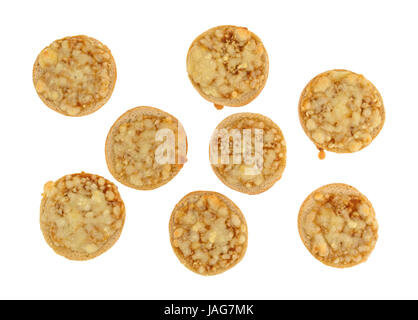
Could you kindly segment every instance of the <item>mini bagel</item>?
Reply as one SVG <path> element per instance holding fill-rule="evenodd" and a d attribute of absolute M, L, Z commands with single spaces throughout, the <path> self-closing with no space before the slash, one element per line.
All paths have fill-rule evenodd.
<path fill-rule="evenodd" d="M 114 123 L 109 132 L 106 141 L 105 152 L 107 165 L 110 172 L 114 178 L 126 186 L 140 190 L 151 190 L 159 187 L 167 183 L 175 177 L 182 168 L 186 160 L 187 150 L 187 138 L 183 128 L 179 121 L 173 116 L 163 111 L 156 108 L 143 106 L 131 109 L 126 112 Z M 164 129 L 169 130 L 173 133 L 175 153 L 173 155 L 173 163 L 159 163 L 157 157 L 158 148 L 165 142 L 156 140 L 157 134 Z"/>
<path fill-rule="evenodd" d="M 173 249 L 180 262 L 190 270 L 201 275 L 208 276 L 219 274 L 225 272 L 239 263 L 244 258 L 248 243 L 248 229 L 244 216 L 240 210 L 230 199 L 223 195 L 216 192 L 206 191 L 196 191 L 190 193 L 183 197 L 175 207 L 170 218 L 169 228 L 170 240 Z"/>
<path fill-rule="evenodd" d="M 187 70 L 191 83 L 202 97 L 215 104 L 216 108 L 220 109 L 224 106 L 239 107 L 249 103 L 258 96 L 264 87 L 268 77 L 269 62 L 267 52 L 260 39 L 246 28 L 227 25 L 212 28 L 198 36 L 192 43 L 187 54 Z"/>
<path fill-rule="evenodd" d="M 347 70 L 337 69 L 321 73 L 310 81 L 304 89 L 299 100 L 299 117 L 302 127 L 307 135 L 320 151 L 325 150 L 340 153 L 350 153 L 359 151 L 369 145 L 376 137 L 383 127 L 385 119 L 385 111 L 382 98 L 375 86 L 363 76 Z M 325 154 L 321 152 L 320 159 L 324 158 Z"/>
<path fill-rule="evenodd" d="M 345 184 L 337 183 L 322 186 L 310 194 L 303 203 L 300 209 L 298 217 L 298 227 L 300 236 L 305 246 L 314 257 L 326 265 L 339 268 L 351 267 L 366 261 L 373 250 L 377 241 L 378 235 L 378 226 L 373 207 L 369 200 L 355 188 Z"/>
<path fill-rule="evenodd" d="M 117 74 L 115 61 L 109 49 L 103 44 L 97 40 L 83 35 L 79 35 L 56 40 L 47 47 L 43 49 L 36 59 L 33 69 L 33 82 L 38 95 L 45 105 L 55 111 L 67 116 L 72 116 L 76 117 L 88 115 L 100 109 L 111 97 L 116 81 Z"/>
<path fill-rule="evenodd" d="M 211 139 L 210 150 L 211 166 L 214 172 L 221 181 L 229 187 L 237 191 L 248 194 L 259 194 L 269 189 L 281 178 L 286 165 L 286 143 L 281 130 L 272 120 L 267 117 L 260 114 L 252 113 L 238 113 L 225 118 L 217 127 Z M 262 135 L 261 139 L 263 143 L 262 148 L 262 155 L 259 155 L 259 159 L 255 158 L 254 163 L 248 164 L 244 161 L 247 153 L 244 149 L 244 130 L 248 128 L 251 132 L 251 150 L 249 154 L 256 154 L 255 145 L 257 139 L 256 130 L 261 130 Z M 227 130 L 228 135 L 233 134 L 234 130 L 238 130 L 240 134 L 241 144 L 241 150 L 236 150 L 235 140 L 233 145 L 228 144 L 228 150 L 222 150 L 222 140 L 219 146 L 219 134 L 223 130 Z M 212 154 L 212 148 L 220 148 L 221 152 L 216 160 Z M 222 164 L 222 151 L 228 152 L 228 163 Z M 234 157 L 239 152 L 241 160 L 239 163 L 234 163 Z M 251 168 L 257 168 L 256 172 Z"/>
<path fill-rule="evenodd" d="M 125 207 L 117 188 L 113 183 L 100 176 L 82 172 L 82 173 L 67 175 L 54 182 L 49 182 L 45 184 L 40 210 L 40 224 L 43 235 L 49 246 L 58 254 L 70 260 L 88 260 L 97 257 L 112 247 L 119 238 L 122 231 L 125 219 Z"/>

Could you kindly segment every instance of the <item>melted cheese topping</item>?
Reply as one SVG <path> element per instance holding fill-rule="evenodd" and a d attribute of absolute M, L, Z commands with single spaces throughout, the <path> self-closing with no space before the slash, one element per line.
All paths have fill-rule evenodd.
<path fill-rule="evenodd" d="M 302 94 L 299 107 L 300 116 L 306 132 L 316 145 L 327 150 L 339 152 L 355 152 L 370 144 L 383 126 L 384 118 L 384 109 L 381 97 L 376 88 L 366 79 L 362 76 L 349 71 L 337 70 L 332 70 L 319 75 L 312 80 L 305 89 Z"/>
<path fill-rule="evenodd" d="M 103 247 L 116 233 L 120 232 L 123 226 L 125 215 L 124 205 L 114 184 L 98 176 L 87 174 L 75 174 L 66 176 L 55 182 L 50 182 L 45 185 L 44 196 L 44 205 L 41 212 L 41 222 L 45 236 L 49 239 L 53 247 L 69 249 L 76 255 L 93 255 Z"/>
<path fill-rule="evenodd" d="M 368 201 L 365 200 L 364 196 L 353 194 L 332 193 L 322 188 L 315 192 L 311 199 L 306 203 L 306 207 L 311 206 L 310 210 L 301 209 L 301 215 L 299 219 L 301 235 L 306 246 L 315 257 L 328 265 L 342 267 L 355 265 L 365 261 L 368 257 L 374 248 L 377 240 L 378 225 L 372 208 Z"/>
<path fill-rule="evenodd" d="M 105 103 L 112 92 L 114 84 L 115 70 L 115 64 L 110 52 L 105 46 L 96 40 L 83 36 L 75 36 L 54 41 L 51 45 L 46 48 L 39 54 L 35 67 L 35 77 L 34 82 L 36 90 L 43 100 L 63 114 L 74 116 L 87 114 L 96 110 Z"/>
<path fill-rule="evenodd" d="M 192 193 L 184 198 L 177 206 L 171 217 L 172 224 L 170 236 L 175 253 L 186 266 L 195 272 L 204 275 L 211 275 L 220 273 L 225 271 L 233 266 L 241 260 L 245 253 L 248 238 L 246 222 L 243 216 L 238 209 L 234 210 L 229 209 L 223 196 L 215 193 L 208 194 L 198 193 Z"/>
<path fill-rule="evenodd" d="M 183 143 L 180 139 L 186 139 L 183 131 L 179 132 L 179 124 L 177 120 L 169 114 L 159 115 L 152 115 L 139 113 L 137 107 L 128 112 L 117 121 L 109 136 L 112 140 L 110 154 L 111 152 L 110 164 L 112 173 L 118 181 L 125 183 L 138 189 L 148 189 L 165 183 L 172 179 L 179 171 L 182 167 L 185 160 L 185 156 L 178 142 Z M 173 134 L 175 146 L 172 146 L 175 151 L 174 158 L 174 163 L 165 163 L 156 156 L 157 149 L 168 141 L 164 139 L 156 139 L 157 132 L 163 129 L 169 129 Z"/>
<path fill-rule="evenodd" d="M 218 99 L 235 99 L 240 100 L 244 98 L 250 100 L 263 87 L 266 80 L 268 71 L 267 54 L 263 45 L 257 37 L 245 28 L 226 26 L 222 26 L 207 31 L 196 39 L 189 51 L 187 68 L 190 78 L 194 84 L 205 95 L 213 102 L 222 101 Z"/>
<path fill-rule="evenodd" d="M 212 138 L 211 148 L 218 147 L 218 161 L 212 164 L 214 169 L 221 178 L 229 185 L 250 193 L 259 192 L 258 188 L 262 185 L 266 185 L 266 190 L 281 176 L 284 170 L 286 162 L 286 144 L 282 133 L 280 129 L 274 122 L 267 118 L 258 114 L 243 113 L 233 115 L 225 119 L 218 127 Z M 222 140 L 215 134 L 224 128 L 229 133 L 233 133 L 233 130 L 238 130 L 241 134 L 241 148 L 237 147 L 233 138 L 229 138 L 229 144 L 222 144 Z M 255 142 L 258 140 L 255 129 L 259 129 L 262 134 L 262 150 L 262 154 L 256 154 Z M 251 148 L 245 148 L 244 137 L 244 130 L 250 129 L 252 133 L 251 142 Z M 222 153 L 229 154 L 229 160 L 227 164 L 222 164 Z M 234 163 L 234 157 L 241 154 L 241 163 Z M 254 163 L 245 163 L 245 158 L 255 157 Z M 263 160 L 257 162 L 257 158 Z M 224 122 L 229 124 L 223 125 Z"/>

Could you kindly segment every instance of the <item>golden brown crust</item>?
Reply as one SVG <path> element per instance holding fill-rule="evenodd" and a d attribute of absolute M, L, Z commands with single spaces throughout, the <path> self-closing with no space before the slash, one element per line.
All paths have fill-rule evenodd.
<path fill-rule="evenodd" d="M 216 175 L 224 184 L 233 189 L 240 192 L 252 195 L 261 193 L 269 189 L 281 178 L 286 165 L 286 145 L 284 137 L 278 125 L 274 123 L 271 119 L 263 115 L 254 113 L 237 113 L 226 118 L 217 126 L 211 142 L 216 140 L 216 133 L 223 129 L 231 130 L 236 129 L 242 130 L 245 129 L 252 129 L 252 135 L 254 135 L 254 129 L 263 129 L 263 167 L 259 174 L 255 175 L 254 174 L 246 175 L 245 170 L 246 166 L 242 157 L 242 164 L 233 164 L 233 160 L 232 147 L 229 148 L 230 160 L 230 164 L 225 165 L 221 164 L 211 163 L 211 167 Z M 252 137 L 252 153 L 254 153 L 254 144 L 255 136 Z M 213 142 L 214 146 L 219 145 L 219 141 Z"/>
<path fill-rule="evenodd" d="M 114 89 L 117 76 L 116 65 L 110 50 L 106 46 L 96 39 L 83 35 L 77 35 L 56 40 L 47 47 L 43 49 L 37 57 L 33 67 L 33 81 L 37 94 L 47 107 L 63 115 L 77 117 L 84 116 L 92 113 L 101 108 L 110 98 Z M 45 56 L 50 59 L 54 58 L 52 62 L 45 63 L 39 59 L 45 60 Z M 65 50 L 61 55 L 59 50 Z"/>
<path fill-rule="evenodd" d="M 345 184 L 336 183 L 323 186 L 314 191 L 306 198 L 301 207 L 298 216 L 298 228 L 301 239 L 305 246 L 314 257 L 326 265 L 339 268 L 351 267 L 366 261 L 374 248 L 378 237 L 378 225 L 375 216 L 375 212 L 372 205 L 368 199 L 355 188 Z"/>
<path fill-rule="evenodd" d="M 240 210 L 230 199 L 223 195 L 216 192 L 206 191 L 196 191 L 188 194 L 180 200 L 174 209 L 170 218 L 169 227 L 170 240 L 172 248 L 180 262 L 190 270 L 201 275 L 208 276 L 223 273 L 238 264 L 244 258 L 248 243 L 248 231 L 244 215 Z"/>
<path fill-rule="evenodd" d="M 338 153 L 349 153 L 358 151 L 369 145 L 382 129 L 385 121 L 385 111 L 382 98 L 375 86 L 362 75 L 343 69 L 336 69 L 321 73 L 312 79 L 303 90 L 299 101 L 298 110 L 300 123 L 306 134 L 319 150 L 326 150 Z"/>
<path fill-rule="evenodd" d="M 173 116 L 159 109 L 145 106 L 141 106 L 129 110 L 120 116 L 113 125 L 109 131 L 106 141 L 105 150 L 107 166 L 113 177 L 121 183 L 129 187 L 139 190 L 151 190 L 159 187 L 171 181 L 179 172 L 182 168 L 186 160 L 187 150 L 187 138 L 181 123 Z M 174 131 L 176 140 L 176 147 L 175 164 L 158 165 L 155 161 L 155 149 L 159 145 L 154 145 L 155 139 L 155 134 L 146 140 L 139 135 L 148 130 L 144 125 L 145 119 L 150 119 L 160 122 L 151 129 L 154 131 L 163 126 Z M 133 137 L 125 137 L 119 136 L 121 132 L 121 127 L 129 125 L 137 126 L 135 134 L 135 143 L 130 142 L 126 139 Z M 127 151 L 130 143 L 135 144 L 135 147 L 142 148 L 146 144 L 150 145 L 148 154 L 144 154 L 134 151 Z M 152 162 L 152 167 L 142 168 L 144 162 Z M 137 175 L 145 174 L 147 169 L 149 172 L 148 177 L 139 178 Z M 185 150 L 182 150 L 180 143 L 185 143 Z M 129 172 L 127 170 L 128 166 L 134 166 Z M 142 126 L 142 131 L 139 130 L 138 126 Z"/>
<path fill-rule="evenodd" d="M 70 260 L 88 260 L 97 257 L 112 247 L 119 238 L 122 231 L 125 219 L 125 207 L 117 188 L 113 183 L 100 176 L 81 172 L 83 173 L 67 175 L 54 182 L 48 182 L 45 186 L 40 208 L 40 226 L 44 237 L 49 246 L 58 254 Z"/>
<path fill-rule="evenodd" d="M 189 78 L 193 86 L 203 98 L 213 103 L 217 109 L 221 110 L 223 106 L 238 107 L 248 104 L 258 96 L 264 87 L 268 77 L 269 63 L 267 52 L 260 39 L 246 28 L 229 25 L 215 27 L 210 29 L 198 36 L 192 43 L 188 51 L 187 58 L 187 67 Z M 204 60 L 198 59 L 201 55 L 194 52 L 199 47 L 211 52 L 211 58 L 213 58 L 207 68 L 202 64 Z M 202 76 L 203 73 L 206 77 L 211 76 L 211 79 L 195 79 Z M 234 48 L 228 50 L 228 45 Z M 213 66 L 217 63 L 216 70 Z M 215 35 L 219 32 L 219 36 Z"/>

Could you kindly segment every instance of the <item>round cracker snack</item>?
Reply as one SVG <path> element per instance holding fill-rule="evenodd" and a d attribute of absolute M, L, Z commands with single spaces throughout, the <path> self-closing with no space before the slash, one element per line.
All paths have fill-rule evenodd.
<path fill-rule="evenodd" d="M 382 97 L 374 85 L 363 76 L 346 70 L 332 70 L 320 74 L 310 81 L 301 94 L 299 105 L 299 114 L 300 122 L 305 132 L 321 152 L 319 156 L 322 160 L 325 156 L 324 150 L 340 153 L 350 153 L 358 151 L 369 145 L 382 129 L 385 119 L 385 112 Z"/>
<path fill-rule="evenodd" d="M 83 173 L 67 175 L 54 182 L 49 182 L 45 184 L 40 210 L 40 224 L 43 235 L 49 246 L 58 254 L 72 260 L 87 260 L 97 257 L 112 247 L 120 236 L 125 220 L 125 207 L 117 188 L 113 183 L 100 176 L 81 172 Z"/>
<path fill-rule="evenodd" d="M 167 183 L 176 176 L 183 166 L 186 160 L 187 150 L 187 139 L 183 127 L 175 117 L 159 109 L 150 107 L 136 107 L 123 114 L 114 124 L 110 130 L 106 142 L 106 159 L 109 170 L 116 180 L 129 187 L 141 190 L 149 190 L 157 188 Z"/>
<path fill-rule="evenodd" d="M 217 176 L 224 184 L 233 189 L 248 194 L 257 194 L 265 191 L 272 187 L 281 177 L 286 165 L 286 143 L 280 128 L 270 119 L 260 114 L 252 113 L 238 113 L 230 116 L 223 120 L 217 127 L 211 138 L 210 149 L 210 160 L 212 168 Z"/>
<path fill-rule="evenodd" d="M 96 111 L 104 105 L 109 99 L 112 94 L 116 80 L 116 65 L 110 50 L 103 44 L 97 40 L 83 35 L 62 38 L 57 40 L 41 51 L 34 64 L 33 71 L 33 81 L 36 91 L 43 102 L 51 109 L 67 116 L 82 116 L 90 114 Z"/>
<path fill-rule="evenodd" d="M 309 195 L 301 206 L 298 218 L 298 226 L 300 236 L 305 246 L 316 259 L 329 266 L 341 268 L 350 267 L 365 262 L 373 250 L 375 246 L 378 236 L 378 225 L 372 205 L 368 199 L 356 189 L 348 185 L 336 183 L 323 186 L 316 190 Z"/>
<path fill-rule="evenodd" d="M 231 268 L 240 262 L 244 256 L 247 248 L 248 238 L 248 232 L 245 219 L 239 208 L 229 199 L 225 196 L 216 192 L 204 191 L 197 191 L 188 194 L 177 204 L 171 215 L 169 226 L 170 239 L 172 247 L 176 255 L 183 265 L 195 273 L 206 276 L 219 274 L 224 272 Z"/>
<path fill-rule="evenodd" d="M 202 97 L 211 102 L 220 110 L 224 106 L 239 107 L 247 104 L 257 97 L 262 90 L 267 80 L 269 65 L 268 56 L 263 44 L 260 39 L 246 28 L 227 25 L 213 28 L 199 35 L 190 46 L 187 57 L 187 71 L 192 84 Z"/>

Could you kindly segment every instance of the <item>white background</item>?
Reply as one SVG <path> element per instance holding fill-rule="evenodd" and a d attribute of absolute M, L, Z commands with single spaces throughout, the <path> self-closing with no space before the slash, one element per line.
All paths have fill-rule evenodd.
<path fill-rule="evenodd" d="M 1 47 L 0 54 L 1 151 L 0 298 L 92 298 L 185 299 L 378 298 L 417 298 L 418 240 L 416 127 L 418 118 L 417 93 L 418 22 L 416 1 L 179 1 L 73 1 L 69 2 L 47 1 L 3 1 L 0 10 Z M 127 207 L 126 223 L 120 239 L 108 252 L 90 262 L 73 262 L 55 254 L 44 241 L 39 226 L 39 207 L 44 183 L 70 173 L 84 171 L 101 175 L 114 181 L 107 169 L 104 154 L 105 137 L 113 122 L 126 110 L 142 104 L 163 109 L 178 118 L 187 130 L 189 146 L 188 161 L 176 178 L 166 185 L 154 191 L 138 191 L 117 184 Z M 298 98 L 306 83 L 318 73 L 335 68 L 345 68 L 365 75 L 381 91 L 386 109 L 386 122 L 382 131 L 369 147 L 354 154 L 339 155 L 328 153 L 325 161 L 318 160 L 317 151 L 300 127 L 297 111 Z M 195 37 L 209 28 L 224 24 L 246 26 L 262 39 L 270 57 L 270 73 L 266 86 L 258 98 L 247 106 L 219 111 L 200 97 L 188 80 L 185 63 L 188 47 Z M 117 64 L 118 78 L 112 98 L 103 108 L 91 115 L 80 118 L 65 117 L 44 106 L 32 86 L 32 67 L 38 53 L 53 40 L 76 34 L 85 34 L 98 39 L 111 49 Z M 305 197 L 316 188 L 331 182 L 343 182 L 354 186 L 367 196 L 374 206 L 380 227 L 377 246 L 367 262 L 352 268 L 342 270 L 324 266 L 309 254 L 299 237 L 297 227 L 298 210 Z M 244 261 L 220 276 L 204 277 L 192 273 L 179 263 L 170 246 L 168 234 L 168 220 L 175 205 L 185 194 L 197 190 L 215 190 L 231 198 L 243 211 L 249 227 L 249 246 Z M 232 190 L 223 185 L 212 172 L 208 158 L 208 142 L 213 129 L 225 116 L 242 111 L 261 113 L 273 119 L 282 128 L 288 147 L 287 165 L 282 179 L 270 190 L 257 196 L 249 196 Z"/>

